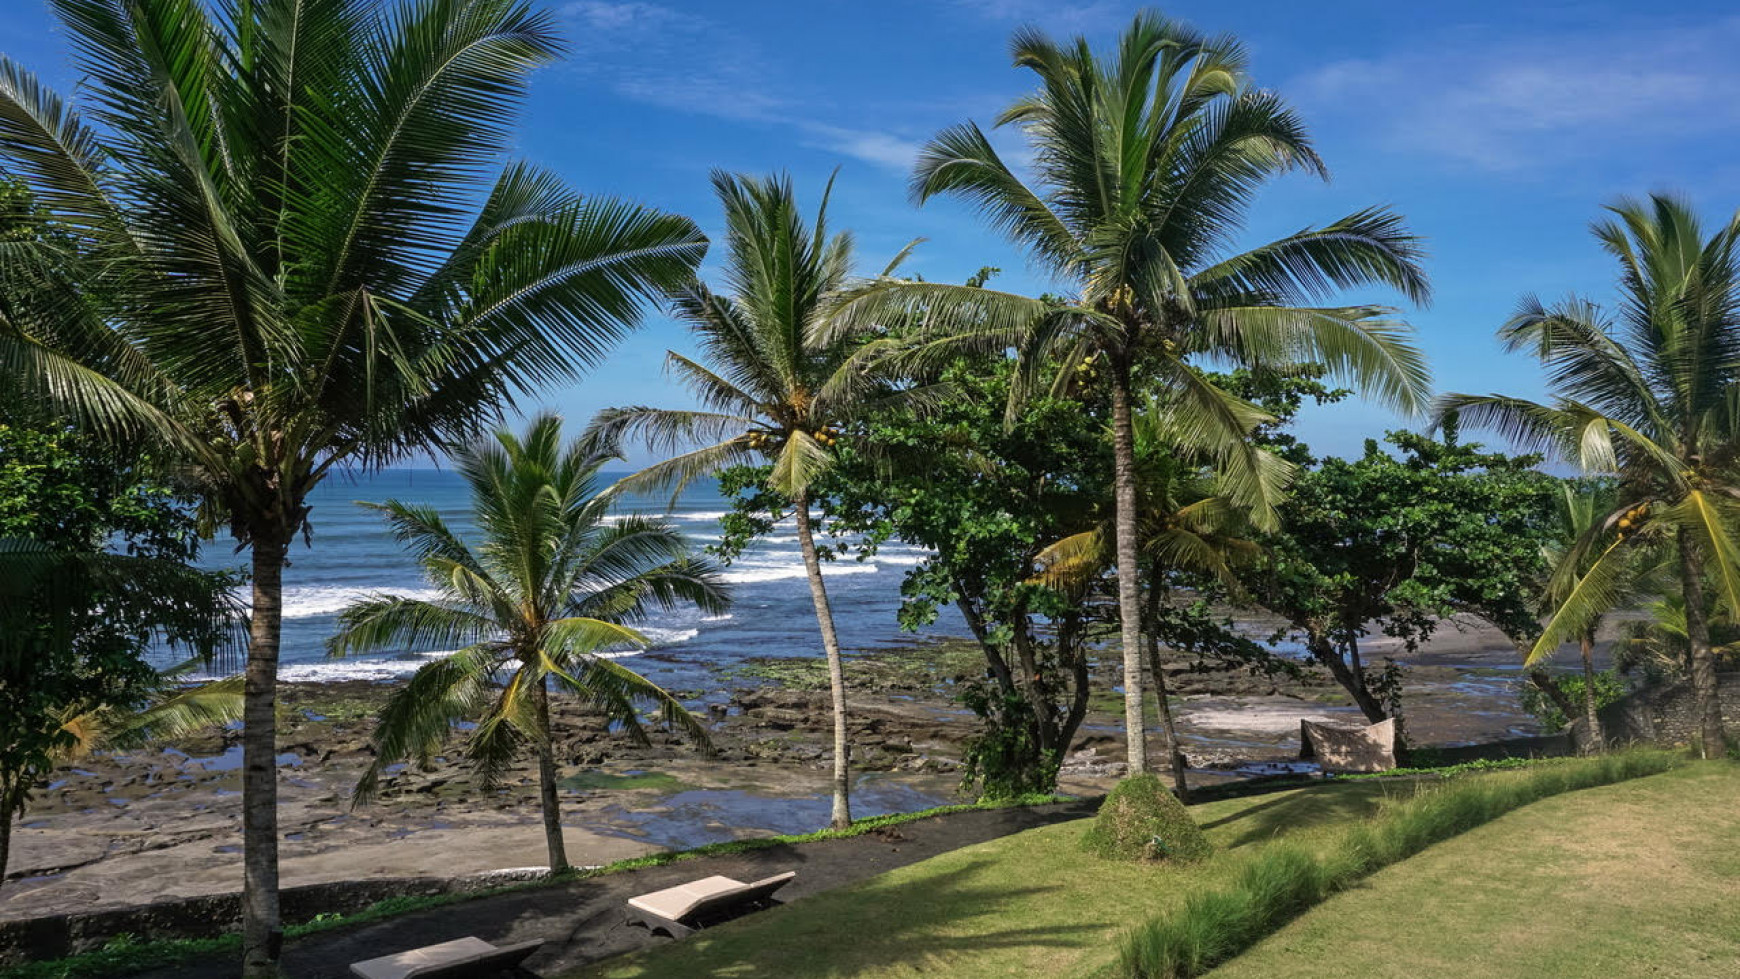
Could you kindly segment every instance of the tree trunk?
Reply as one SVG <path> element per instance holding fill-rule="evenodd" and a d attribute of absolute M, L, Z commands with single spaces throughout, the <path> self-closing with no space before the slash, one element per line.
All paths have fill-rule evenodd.
<path fill-rule="evenodd" d="M 1147 772 L 1141 654 L 1142 615 L 1139 580 L 1135 454 L 1130 384 L 1130 365 L 1126 362 L 1114 360 L 1112 375 L 1113 444 L 1115 485 L 1115 558 L 1121 631 L 1128 775 L 1133 776 Z"/>
<path fill-rule="evenodd" d="M 1370 723 L 1378 723 L 1386 719 L 1388 715 L 1381 704 L 1372 696 L 1361 675 L 1354 672 L 1326 636 L 1314 634 L 1307 637 L 1307 649 L 1317 661 L 1328 669 L 1333 677 L 1350 695 Z"/>
<path fill-rule="evenodd" d="M 9 861 L 10 839 L 14 821 L 16 817 L 14 807 L 5 804 L 4 800 L 0 800 L 0 889 L 4 888 Z"/>
<path fill-rule="evenodd" d="M 1180 744 L 1172 712 L 1170 708 L 1168 691 L 1163 671 L 1158 639 L 1150 632 L 1148 639 L 1148 655 L 1160 720 L 1165 736 L 1176 795 L 1181 802 L 1189 802 L 1189 792 L 1186 775 L 1188 764 Z"/>
<path fill-rule="evenodd" d="M 276 979 L 283 937 L 280 917 L 277 839 L 276 689 L 282 614 L 282 570 L 288 546 L 287 538 L 256 535 L 252 542 L 253 594 L 248 655 L 244 681 L 243 774 L 243 976 L 247 979 Z"/>
<path fill-rule="evenodd" d="M 544 736 L 537 747 L 539 765 L 540 795 L 550 872 L 554 874 L 568 869 L 569 865 L 565 852 L 565 844 L 560 818 L 560 809 L 549 707 L 548 678 L 540 678 L 535 694 L 538 720 Z"/>
<path fill-rule="evenodd" d="M 1586 734 L 1589 749 L 1598 753 L 1605 750 L 1605 740 L 1597 712 L 1596 673 L 1593 664 L 1594 636 L 1586 635 L 1580 638 L 1580 649 L 1582 660 L 1584 679 L 1584 703 Z"/>
<path fill-rule="evenodd" d="M 1529 670 L 1527 675 L 1532 684 L 1548 697 L 1563 716 L 1569 719 L 1576 714 L 1577 708 L 1554 676 L 1537 667 Z"/>
<path fill-rule="evenodd" d="M 834 755 L 833 800 L 831 826 L 839 830 L 851 825 L 849 799 L 849 751 L 844 676 L 839 644 L 814 539 L 807 494 L 799 494 L 794 506 L 800 543 L 815 611 L 820 629 L 828 665 L 833 707 L 834 731 Z"/>
<path fill-rule="evenodd" d="M 1702 557 L 1698 545 L 1684 529 L 1678 532 L 1678 544 L 1681 554 L 1682 589 L 1685 606 L 1687 634 L 1690 647 L 1690 671 L 1700 724 L 1700 745 L 1702 756 L 1707 759 L 1720 758 L 1726 753 L 1726 738 L 1723 723 L 1718 685 L 1704 602 Z"/>

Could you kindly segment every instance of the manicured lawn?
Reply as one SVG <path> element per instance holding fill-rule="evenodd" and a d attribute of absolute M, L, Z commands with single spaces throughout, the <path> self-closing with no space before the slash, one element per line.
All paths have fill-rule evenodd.
<path fill-rule="evenodd" d="M 577 977 L 919 976 L 984 977 L 1068 976 L 1101 968 L 1115 960 L 1117 938 L 1130 924 L 1173 906 L 1189 889 L 1219 879 L 1233 855 L 1224 855 L 1194 867 L 1144 866 L 1098 860 L 1076 846 L 1086 824 L 1077 822 L 1042 828 L 962 850 L 703 932 L 687 940 L 596 965 L 573 975 Z M 1195 807 L 1192 811 L 1213 842 L 1234 852 L 1282 833 L 1306 833 L 1371 813 L 1386 792 L 1413 792 L 1412 784 L 1360 782 L 1335 784 Z"/>
<path fill-rule="evenodd" d="M 1671 773 L 1546 799 L 1369 877 L 1360 887 L 1326 901 L 1236 960 L 1209 974 L 1217 979 L 1318 979 L 1454 975 L 1498 979 L 1550 976 L 1740 977 L 1740 765 L 1694 764 Z"/>

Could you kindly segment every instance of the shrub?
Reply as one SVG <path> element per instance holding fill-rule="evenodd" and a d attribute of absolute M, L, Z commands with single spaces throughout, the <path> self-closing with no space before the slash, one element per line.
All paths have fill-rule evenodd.
<path fill-rule="evenodd" d="M 1558 705 L 1542 691 L 1532 686 L 1524 686 L 1520 694 L 1522 708 L 1538 719 L 1545 733 L 1552 734 L 1564 730 L 1568 720 Z M 1597 710 L 1625 698 L 1628 689 L 1618 670 L 1612 669 L 1594 673 Z M 1584 702 L 1586 682 L 1582 675 L 1569 674 L 1558 677 L 1559 687 L 1570 700 L 1580 708 Z"/>
<path fill-rule="evenodd" d="M 1186 809 L 1155 775 L 1147 774 L 1124 779 L 1115 787 L 1102 804 L 1092 826 L 1083 837 L 1083 847 L 1103 858 L 1121 860 L 1169 860 L 1192 861 L 1207 857 L 1213 849 Z"/>

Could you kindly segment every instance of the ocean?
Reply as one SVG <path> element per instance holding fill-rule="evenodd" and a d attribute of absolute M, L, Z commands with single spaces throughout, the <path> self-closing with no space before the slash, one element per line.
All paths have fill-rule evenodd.
<path fill-rule="evenodd" d="M 280 677 L 289 681 L 389 680 L 403 677 L 448 650 L 416 649 L 335 660 L 326 656 L 325 643 L 334 630 L 337 614 L 351 602 L 377 592 L 429 598 L 435 595 L 409 555 L 391 537 L 380 514 L 356 504 L 394 499 L 432 506 L 463 536 L 473 533 L 467 488 L 459 475 L 447 470 L 402 468 L 359 476 L 339 475 L 327 479 L 310 495 L 311 543 L 295 542 L 284 575 L 284 614 Z M 728 613 L 706 617 L 691 608 L 657 616 L 636 627 L 654 642 L 650 650 L 629 654 L 623 661 L 671 691 L 719 691 L 719 674 L 752 657 L 820 656 L 822 649 L 794 527 L 787 521 L 724 569 L 735 600 Z M 893 541 L 867 561 L 843 558 L 823 566 L 842 647 L 853 652 L 910 644 L 917 638 L 966 634 L 965 626 L 953 611 L 919 636 L 902 631 L 896 621 L 901 577 L 926 557 L 922 550 Z M 719 520 L 730 506 L 712 480 L 693 483 L 669 512 L 670 519 L 700 547 L 719 540 Z M 246 564 L 222 538 L 208 543 L 203 563 L 216 567 Z M 669 497 L 629 502 L 641 512 L 664 512 Z M 604 473 L 606 481 L 628 473 Z"/>

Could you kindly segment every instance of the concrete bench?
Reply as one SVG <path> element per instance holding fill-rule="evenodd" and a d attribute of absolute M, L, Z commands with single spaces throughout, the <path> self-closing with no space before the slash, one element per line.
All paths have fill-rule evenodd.
<path fill-rule="evenodd" d="M 355 963 L 350 966 L 351 974 L 362 979 L 484 979 L 515 968 L 542 945 L 541 940 L 499 947 L 475 937 L 468 937 Z"/>
<path fill-rule="evenodd" d="M 708 920 L 728 917 L 737 912 L 757 909 L 774 901 L 771 895 L 797 876 L 794 870 L 747 884 L 725 876 L 713 876 L 632 898 L 628 902 L 630 924 L 640 924 L 655 932 L 662 929 L 675 938 L 690 934 Z"/>

